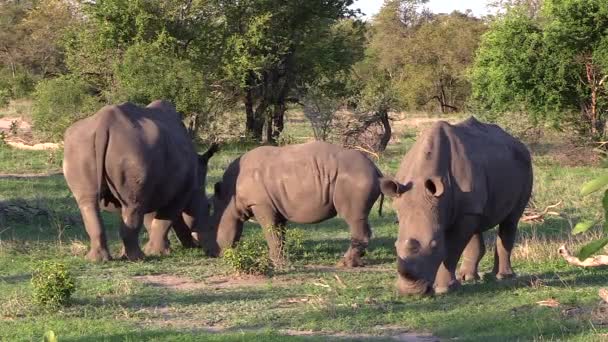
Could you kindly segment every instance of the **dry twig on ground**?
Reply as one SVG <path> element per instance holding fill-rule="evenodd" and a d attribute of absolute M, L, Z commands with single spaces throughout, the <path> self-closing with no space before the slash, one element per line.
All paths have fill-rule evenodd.
<path fill-rule="evenodd" d="M 523 215 L 521 219 L 522 222 L 531 222 L 542 223 L 544 220 L 546 215 L 561 216 L 560 213 L 550 210 L 560 206 L 562 202 L 561 200 L 555 204 L 547 206 L 545 209 L 539 212 L 535 207 L 534 203 L 532 201 L 530 206 L 528 206 L 525 210 Z"/>

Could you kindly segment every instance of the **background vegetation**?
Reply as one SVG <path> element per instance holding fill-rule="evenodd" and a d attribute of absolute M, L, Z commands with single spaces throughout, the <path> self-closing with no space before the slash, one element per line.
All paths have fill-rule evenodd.
<path fill-rule="evenodd" d="M 66 125 L 106 104 L 129 100 L 144 105 L 157 98 L 170 99 L 183 114 L 192 134 L 203 141 L 248 138 L 276 143 L 284 130 L 286 113 L 304 111 L 316 130 L 316 137 L 377 150 L 386 149 L 398 111 L 469 112 L 503 124 L 510 123 L 518 133 L 527 134 L 549 126 L 575 130 L 583 140 L 600 141 L 605 137 L 606 85 L 608 62 L 608 5 L 602 0 L 509 0 L 492 2 L 497 14 L 478 18 L 469 13 L 433 14 L 424 8 L 425 0 L 387 0 L 378 14 L 366 22 L 350 0 L 308 1 L 250 0 L 127 1 L 9 0 L 0 3 L 0 104 L 29 97 L 35 101 L 33 116 L 34 128 L 42 138 L 60 140 Z"/>
<path fill-rule="evenodd" d="M 26 151 L 0 144 L 0 340 L 38 340 L 50 329 L 65 341 L 162 339 L 171 340 L 308 340 L 336 337 L 385 339 L 412 330 L 465 341 L 512 340 L 603 340 L 608 334 L 608 307 L 597 299 L 598 289 L 608 281 L 605 270 L 573 269 L 556 252 L 561 243 L 576 248 L 603 236 L 599 231 L 601 194 L 580 197 L 580 185 L 605 173 L 598 156 L 605 155 L 608 61 L 608 8 L 604 0 L 494 0 L 497 15 L 478 18 L 469 13 L 432 14 L 424 8 L 425 0 L 387 0 L 378 14 L 365 22 L 350 0 L 158 0 L 7 0 L 0 4 L 0 115 L 22 116 L 33 123 L 34 139 L 60 141 L 66 126 L 108 104 L 129 100 L 143 105 L 160 97 L 174 102 L 193 137 L 203 144 L 218 139 L 224 141 L 221 153 L 212 159 L 208 182 L 211 186 L 234 158 L 260 143 L 286 144 L 321 139 L 370 150 L 385 174 L 392 174 L 420 131 L 433 121 L 427 113 L 454 122 L 472 114 L 500 124 L 526 142 L 534 155 L 535 189 L 529 209 L 536 212 L 560 202 L 538 221 L 522 223 L 513 261 L 520 278 L 500 283 L 488 276 L 448 297 L 405 298 L 395 295 L 394 243 L 397 231 L 390 205 L 382 218 L 372 211 L 373 236 L 364 269 L 353 271 L 333 267 L 350 244 L 346 226 L 340 219 L 300 227 L 291 247 L 289 268 L 275 271 L 272 278 L 235 274 L 249 255 L 260 254 L 260 230 L 254 223 L 245 224 L 245 250 L 223 262 L 202 257 L 200 250 L 182 250 L 172 236 L 173 255 L 140 263 L 112 262 L 96 266 L 83 261 L 87 239 L 77 208 L 62 177 L 51 173 L 61 170 L 62 150 Z M 45 312 L 35 305 L 34 293 L 54 293 L 31 284 L 32 271 L 43 260 L 64 265 L 70 297 L 67 307 Z M 119 249 L 117 217 L 103 213 L 114 253 Z M 485 235 L 489 250 L 482 263 L 482 272 L 491 270 L 495 232 Z M 570 232 L 576 222 L 591 222 L 593 229 L 572 237 Z"/>

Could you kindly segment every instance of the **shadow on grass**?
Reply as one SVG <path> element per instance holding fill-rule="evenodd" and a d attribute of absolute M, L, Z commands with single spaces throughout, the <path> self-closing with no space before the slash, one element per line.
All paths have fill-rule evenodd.
<path fill-rule="evenodd" d="M 21 273 L 23 274 L 19 274 L 8 276 L 4 276 L 0 277 L 0 283 L 4 283 L 11 284 L 11 285 L 18 284 L 23 282 L 28 281 L 31 279 L 31 274 L 25 273 Z"/>
<path fill-rule="evenodd" d="M 327 337 L 314 337 L 292 336 L 275 332 L 251 332 L 241 331 L 242 328 L 236 329 L 230 329 L 225 332 L 217 333 L 202 329 L 194 326 L 188 331 L 183 329 L 179 331 L 175 330 L 152 330 L 140 331 L 112 334 L 96 334 L 79 337 L 65 337 L 60 339 L 64 341 L 82 342 L 89 341 L 147 341 L 151 340 L 190 341 L 194 340 L 201 341 L 219 342 L 236 341 L 242 342 L 257 341 L 279 342 L 286 341 L 327 341 Z"/>

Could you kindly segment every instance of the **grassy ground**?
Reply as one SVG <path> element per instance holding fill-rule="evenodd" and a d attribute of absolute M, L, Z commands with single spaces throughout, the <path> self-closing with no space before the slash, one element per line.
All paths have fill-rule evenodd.
<path fill-rule="evenodd" d="M 520 224 L 520 235 L 514 255 L 514 266 L 519 275 L 517 280 L 498 282 L 488 275 L 477 284 L 467 284 L 457 292 L 446 296 L 405 298 L 395 295 L 394 243 L 397 231 L 389 204 L 381 218 L 374 209 L 371 218 L 374 234 L 366 259 L 368 266 L 359 270 L 346 270 L 333 267 L 348 246 L 348 232 L 344 221 L 334 219 L 315 225 L 298 225 L 305 233 L 305 254 L 288 269 L 277 273 L 273 278 L 237 277 L 221 260 L 202 257 L 201 251 L 181 249 L 176 242 L 171 256 L 134 263 L 115 261 L 103 264 L 89 264 L 82 259 L 89 241 L 79 220 L 79 213 L 61 175 L 29 179 L 0 178 L 0 202 L 23 209 L 0 217 L 0 341 L 40 340 L 45 331 L 52 330 L 64 341 L 208 340 L 213 341 L 287 341 L 341 339 L 365 339 L 384 340 L 407 331 L 427 332 L 446 340 L 456 338 L 460 341 L 545 340 L 597 341 L 608 338 L 608 308 L 600 305 L 597 290 L 608 282 L 605 269 L 588 270 L 570 267 L 556 255 L 557 247 L 566 241 L 575 247 L 591 237 L 570 240 L 568 219 L 550 216 L 542 224 Z M 575 222 L 582 217 L 593 217 L 598 203 L 598 197 L 579 198 L 579 185 L 605 171 L 592 167 L 563 167 L 540 157 L 535 169 L 535 202 L 539 209 L 562 200 L 559 211 Z M 35 307 L 31 300 L 31 269 L 42 260 L 55 260 L 66 264 L 77 278 L 77 290 L 70 306 L 51 313 Z M 29 173 L 56 169 L 60 165 L 40 152 L 20 152 L 1 148 L 0 173 Z M 393 174 L 401 157 L 414 140 L 416 132 L 406 130 L 377 163 L 386 174 Z M 212 162 L 208 184 L 213 185 L 227 164 L 248 146 L 227 146 Z M 116 217 L 104 214 L 115 256 L 119 248 Z M 493 252 L 491 248 L 482 262 L 482 272 L 490 271 Z M 297 127 L 289 133 L 300 141 L 307 133 Z M 555 307 L 540 306 L 537 302 L 551 299 L 560 303 Z M 254 233 L 259 227 L 248 223 L 246 234 Z M 493 246 L 494 235 L 486 234 L 487 246 Z"/>

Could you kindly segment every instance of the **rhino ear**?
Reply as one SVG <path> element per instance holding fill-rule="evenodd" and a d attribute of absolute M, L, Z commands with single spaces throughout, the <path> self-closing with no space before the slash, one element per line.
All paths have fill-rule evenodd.
<path fill-rule="evenodd" d="M 428 178 L 425 182 L 425 187 L 427 192 L 431 195 L 435 197 L 440 197 L 444 192 L 444 186 L 441 177 L 435 176 Z"/>
<path fill-rule="evenodd" d="M 390 197 L 399 197 L 403 193 L 407 191 L 407 187 L 401 184 L 395 180 L 389 177 L 382 177 L 380 180 L 380 188 L 383 194 Z"/>

